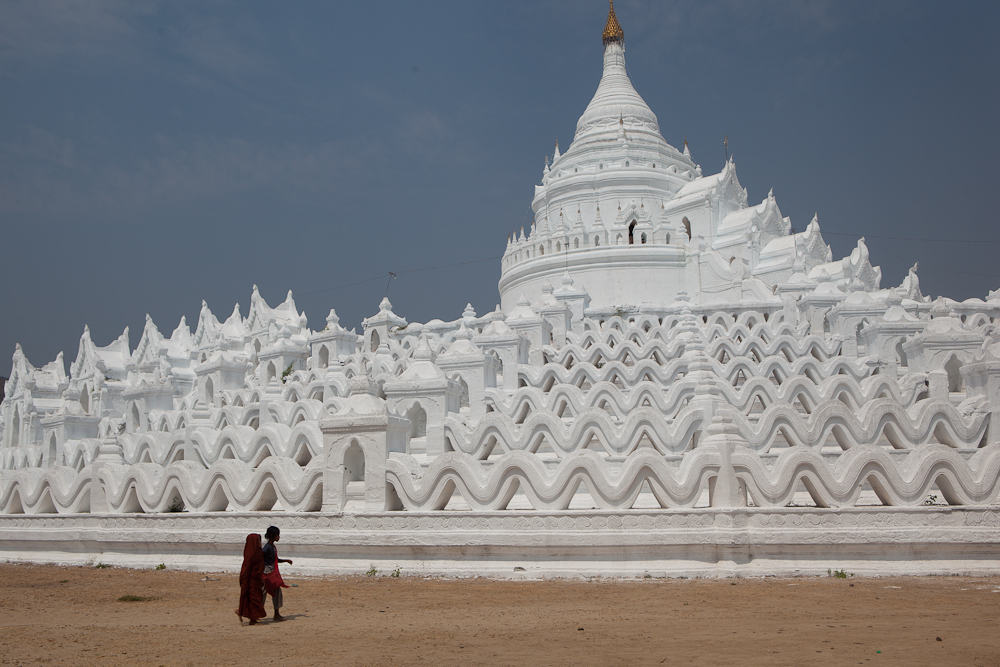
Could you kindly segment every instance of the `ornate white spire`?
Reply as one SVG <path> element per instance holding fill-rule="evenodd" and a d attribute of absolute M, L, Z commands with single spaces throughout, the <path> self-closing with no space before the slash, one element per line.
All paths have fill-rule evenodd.
<path fill-rule="evenodd" d="M 603 36 L 604 48 L 604 71 L 597 92 L 578 122 L 575 141 L 605 132 L 615 133 L 618 129 L 617 125 L 620 117 L 628 121 L 630 128 L 644 128 L 647 134 L 654 135 L 649 139 L 663 141 L 659 134 L 659 126 L 655 115 L 631 84 L 625 67 L 624 50 L 624 34 L 614 12 L 612 3 Z"/>

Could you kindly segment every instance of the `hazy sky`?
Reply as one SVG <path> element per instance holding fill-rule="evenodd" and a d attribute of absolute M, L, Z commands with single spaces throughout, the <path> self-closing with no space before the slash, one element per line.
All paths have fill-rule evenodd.
<path fill-rule="evenodd" d="M 334 306 L 349 329 L 376 312 L 387 281 L 330 289 L 396 272 L 499 257 L 509 232 L 530 221 L 530 200 L 556 136 L 565 150 L 600 78 L 606 0 L 272 2 L 192 2 L 0 0 L 0 375 L 8 375 L 15 341 L 37 367 L 63 350 L 72 362 L 85 323 L 103 346 L 129 325 L 134 347 L 148 312 L 167 336 L 185 314 L 193 330 L 203 298 L 221 319 L 239 302 L 245 316 L 253 283 L 273 306 L 291 289 L 315 330 Z M 924 293 L 966 299 L 1000 287 L 998 208 L 1000 185 L 1000 3 L 809 0 L 618 0 L 632 82 L 658 116 L 665 139 L 679 147 L 687 135 L 693 157 L 709 175 L 723 167 L 725 133 L 742 182 L 755 204 L 773 187 L 781 210 L 802 230 L 815 212 L 837 259 L 867 233 L 872 262 L 883 267 L 883 286 L 898 285 L 917 259 Z M 388 293 L 397 313 L 413 321 L 457 318 L 468 301 L 482 314 L 497 305 L 498 258 L 463 266 L 401 274 Z M 973 241 L 958 243 L 881 239 L 874 236 Z"/>

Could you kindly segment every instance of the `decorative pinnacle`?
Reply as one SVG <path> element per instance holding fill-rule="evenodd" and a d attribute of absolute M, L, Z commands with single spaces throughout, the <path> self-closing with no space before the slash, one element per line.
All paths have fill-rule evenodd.
<path fill-rule="evenodd" d="M 615 15 L 613 4 L 613 0 L 610 0 L 610 9 L 606 25 L 602 35 L 603 44 L 606 46 L 611 43 L 615 42 L 620 43 L 624 43 L 624 33 Z"/>

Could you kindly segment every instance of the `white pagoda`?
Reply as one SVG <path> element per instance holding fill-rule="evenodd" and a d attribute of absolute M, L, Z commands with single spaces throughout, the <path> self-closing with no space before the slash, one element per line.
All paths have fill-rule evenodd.
<path fill-rule="evenodd" d="M 586 314 L 597 317 L 622 312 L 668 312 L 682 293 L 694 304 L 715 304 L 733 310 L 781 308 L 784 293 L 842 295 L 850 292 L 879 290 L 880 270 L 870 265 L 863 238 L 850 257 L 836 262 L 815 218 L 802 233 L 792 234 L 790 220 L 782 216 L 772 192 L 757 206 L 750 206 L 731 159 L 720 173 L 706 177 L 692 159 L 686 140 L 682 152 L 664 141 L 656 116 L 636 91 L 626 73 L 624 35 L 612 8 L 603 35 L 605 67 L 596 94 L 578 121 L 575 138 L 564 154 L 556 147 L 551 164 L 546 166 L 532 202 L 535 220 L 528 233 L 509 240 L 503 259 L 500 286 L 503 311 L 510 312 L 522 294 L 533 301 L 542 300 L 546 284 L 558 285 L 567 273 L 577 288 L 585 291 Z"/>
<path fill-rule="evenodd" d="M 85 328 L 68 374 L 62 357 L 36 369 L 17 346 L 0 411 L 0 555 L 8 559 L 147 564 L 165 560 L 187 567 L 231 567 L 247 532 L 279 521 L 301 567 L 322 571 L 363 571 L 373 563 L 432 573 L 511 573 L 515 564 L 536 574 L 787 573 L 850 565 L 855 572 L 996 571 L 1000 512 L 1000 294 L 960 302 L 921 294 L 915 266 L 899 287 L 884 288 L 862 238 L 849 256 L 834 262 L 816 219 L 794 235 L 773 194 L 751 207 L 730 159 L 719 174 L 705 176 L 690 154 L 665 142 L 655 115 L 633 87 L 626 73 L 624 35 L 612 5 L 603 34 L 604 74 L 565 154 L 556 149 L 533 198 L 534 224 L 506 243 L 497 309 L 480 316 L 470 304 L 456 319 L 409 323 L 386 298 L 359 331 L 345 329 L 333 309 L 316 331 L 291 297 L 272 308 L 254 287 L 245 319 L 238 304 L 223 322 L 203 303 L 194 333 L 184 320 L 166 337 L 149 317 L 135 349 L 127 332 L 102 348 Z"/>

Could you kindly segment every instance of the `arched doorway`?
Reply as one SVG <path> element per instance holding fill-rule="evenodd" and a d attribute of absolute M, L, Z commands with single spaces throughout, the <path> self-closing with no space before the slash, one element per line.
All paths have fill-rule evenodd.
<path fill-rule="evenodd" d="M 634 230 L 637 223 L 634 219 L 630 224 L 628 228 L 628 244 L 633 246 L 634 242 Z"/>
<path fill-rule="evenodd" d="M 319 353 L 319 368 L 324 369 L 329 366 L 329 351 L 325 345 L 321 347 Z"/>
<path fill-rule="evenodd" d="M 426 436 L 427 424 L 427 416 L 426 412 L 419 403 L 415 403 L 406 413 L 407 418 L 410 422 L 410 427 L 409 434 L 411 439 L 422 438 Z"/>
<path fill-rule="evenodd" d="M 21 422 L 19 414 L 19 408 L 15 405 L 14 416 L 12 422 L 12 431 L 10 443 L 11 447 L 18 447 L 20 444 L 20 434 Z"/>
<path fill-rule="evenodd" d="M 457 379 L 459 380 L 461 387 L 460 408 L 466 408 L 470 406 L 469 387 L 465 380 L 460 375 Z"/>
<path fill-rule="evenodd" d="M 953 355 L 945 365 L 945 369 L 948 379 L 948 388 L 949 392 L 960 392 L 964 391 L 964 385 L 961 374 L 960 369 L 962 365 L 958 358 Z"/>
<path fill-rule="evenodd" d="M 381 342 L 379 334 L 377 330 L 373 330 L 371 336 L 370 352 L 375 353 L 378 349 Z"/>
<path fill-rule="evenodd" d="M 897 360 L 897 365 L 902 368 L 908 368 L 908 360 L 904 350 L 903 349 L 903 339 L 899 339 L 895 345 L 895 349 Z"/>
<path fill-rule="evenodd" d="M 344 456 L 345 478 L 347 482 L 365 481 L 365 458 L 363 450 L 358 442 L 355 439 L 350 445 L 345 452 Z"/>

